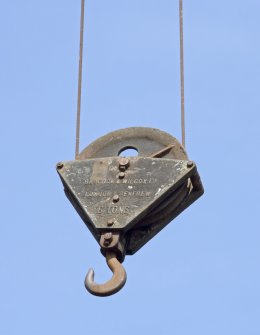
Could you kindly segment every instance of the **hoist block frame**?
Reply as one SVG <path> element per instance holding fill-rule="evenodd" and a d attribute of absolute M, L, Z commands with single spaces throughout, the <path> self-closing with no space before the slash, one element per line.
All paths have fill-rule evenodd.
<path fill-rule="evenodd" d="M 57 169 L 64 185 L 65 193 L 95 238 L 100 243 L 102 253 L 105 254 L 106 249 L 120 250 L 119 257 L 122 261 L 126 253 L 132 255 L 137 251 L 178 215 L 189 206 L 203 194 L 203 187 L 195 163 L 189 161 L 186 152 L 179 142 L 172 136 L 157 129 L 139 127 L 141 128 L 129 128 L 115 131 L 100 138 L 84 149 L 76 161 L 58 164 Z M 139 199 L 132 199 L 132 205 L 136 204 L 140 210 L 133 213 L 131 220 L 118 219 L 114 213 L 104 213 L 105 219 L 100 216 L 91 214 L 91 208 L 96 206 L 100 203 L 113 204 L 115 209 L 117 202 L 124 203 L 123 208 L 128 203 L 122 199 L 112 198 L 124 190 L 124 181 L 131 176 L 143 180 L 144 172 L 151 171 L 153 165 L 157 167 L 156 173 L 160 176 L 158 183 L 149 188 L 146 184 L 143 192 L 152 191 L 156 193 L 162 183 L 165 189 L 159 197 L 152 198 L 150 202 L 143 202 Z M 135 148 L 140 156 L 128 158 L 130 165 L 120 169 L 120 153 L 128 148 Z M 86 203 L 83 197 L 78 196 L 76 192 L 100 192 L 100 201 Z M 111 185 L 96 185 L 93 190 L 93 184 L 86 184 L 86 180 L 98 178 L 116 181 L 111 192 Z M 111 232 L 114 236 L 113 243 L 106 244 L 104 237 L 106 233 Z M 157 157 L 156 152 L 164 158 L 150 158 Z M 74 179 L 68 176 L 72 174 L 76 175 Z M 177 173 L 181 166 L 182 173 Z M 79 171 L 78 175 L 74 171 Z M 132 187 L 136 185 L 127 185 Z"/>

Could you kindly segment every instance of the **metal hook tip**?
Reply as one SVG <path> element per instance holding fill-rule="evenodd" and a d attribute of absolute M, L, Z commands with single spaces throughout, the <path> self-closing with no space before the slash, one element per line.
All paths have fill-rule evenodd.
<path fill-rule="evenodd" d="M 94 276 L 95 274 L 93 269 L 91 268 L 90 268 L 87 273 L 86 277 L 85 278 L 85 286 L 88 291 L 88 287 L 94 282 Z"/>

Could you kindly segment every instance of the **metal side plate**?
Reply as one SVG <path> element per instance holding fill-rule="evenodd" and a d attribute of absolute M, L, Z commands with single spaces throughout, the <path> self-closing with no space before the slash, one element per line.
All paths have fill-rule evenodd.
<path fill-rule="evenodd" d="M 134 226 L 154 208 L 172 193 L 191 176 L 196 173 L 196 166 L 183 160 L 165 159 L 138 157 L 131 157 L 129 166 L 123 174 L 119 169 L 120 156 L 103 158 L 81 160 L 59 163 L 57 166 L 57 170 L 64 185 L 66 194 L 94 235 L 95 232 L 119 230 L 126 232 Z"/>

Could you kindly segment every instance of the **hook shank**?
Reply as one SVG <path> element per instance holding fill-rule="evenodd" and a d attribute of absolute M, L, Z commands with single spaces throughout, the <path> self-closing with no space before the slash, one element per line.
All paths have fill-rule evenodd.
<path fill-rule="evenodd" d="M 93 295 L 103 297 L 112 295 L 116 293 L 125 285 L 127 277 L 126 272 L 124 268 L 121 264 L 116 257 L 116 254 L 110 251 L 107 251 L 106 256 L 106 260 L 109 267 L 113 273 L 112 279 L 103 284 L 96 284 L 94 281 L 94 270 L 90 269 L 87 274 L 85 280 L 85 286 L 88 291 Z"/>

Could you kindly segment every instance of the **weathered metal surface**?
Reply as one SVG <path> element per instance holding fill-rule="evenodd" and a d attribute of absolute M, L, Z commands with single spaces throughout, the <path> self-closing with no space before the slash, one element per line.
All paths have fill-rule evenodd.
<path fill-rule="evenodd" d="M 82 161 L 63 162 L 59 164 L 58 171 L 65 187 L 66 194 L 98 241 L 102 233 L 119 231 L 127 240 L 126 254 L 132 254 L 137 250 L 168 223 L 173 217 L 176 206 L 183 202 L 189 191 L 187 180 L 197 173 L 195 164 L 189 165 L 187 161 L 138 157 L 127 158 L 125 176 L 122 180 L 119 176 L 123 158 L 117 157 L 108 157 L 99 159 L 89 159 Z"/>
<path fill-rule="evenodd" d="M 188 160 L 187 154 L 182 146 L 178 141 L 178 140 L 169 134 L 158 129 L 142 127 L 131 127 L 133 128 L 128 128 L 117 130 L 99 138 L 93 142 L 80 153 L 79 157 L 80 161 L 89 158 L 115 157 L 120 155 L 125 149 L 137 149 L 139 157 L 151 157 L 156 153 L 170 146 L 172 147 L 165 153 L 164 158 L 184 160 Z"/>
<path fill-rule="evenodd" d="M 115 230 L 119 229 L 125 232 L 135 225 L 142 218 L 173 192 L 188 178 L 192 175 L 196 165 L 188 169 L 186 161 L 163 159 L 156 159 L 140 157 L 134 157 L 130 159 L 130 167 L 127 171 L 124 179 L 119 179 L 119 172 L 120 158 L 115 158 L 90 159 L 82 161 L 63 162 L 63 168 L 58 170 L 67 191 L 70 192 L 75 201 L 85 213 L 87 221 L 93 224 L 98 231 L 111 230 Z M 114 220 L 114 227 L 108 227 L 108 220 Z"/>
<path fill-rule="evenodd" d="M 102 137 L 90 144 L 79 156 L 79 160 L 58 164 L 57 169 L 65 187 L 66 194 L 100 245 L 103 255 L 107 249 L 117 252 L 119 260 L 123 261 L 125 254 L 133 254 L 200 196 L 204 191 L 195 164 L 189 161 L 186 152 L 178 141 L 170 135 L 157 129 L 139 127 L 118 130 Z M 135 148 L 140 156 L 128 158 L 118 157 L 120 153 L 128 148 Z M 106 232 L 112 232 L 114 240 L 109 243 L 103 239 Z M 118 231 L 120 238 L 113 235 Z"/>
<path fill-rule="evenodd" d="M 176 192 L 174 202 L 174 197 L 167 197 L 157 211 L 153 211 L 147 216 L 135 227 L 127 233 L 126 240 L 129 241 L 127 248 L 127 254 L 133 254 L 136 252 L 145 244 L 157 234 L 169 223 L 173 220 L 182 212 L 200 197 L 204 192 L 204 190 L 197 172 L 195 172 L 193 176 L 190 177 L 190 182 L 186 186 L 188 193 L 185 197 L 183 194 Z"/>

